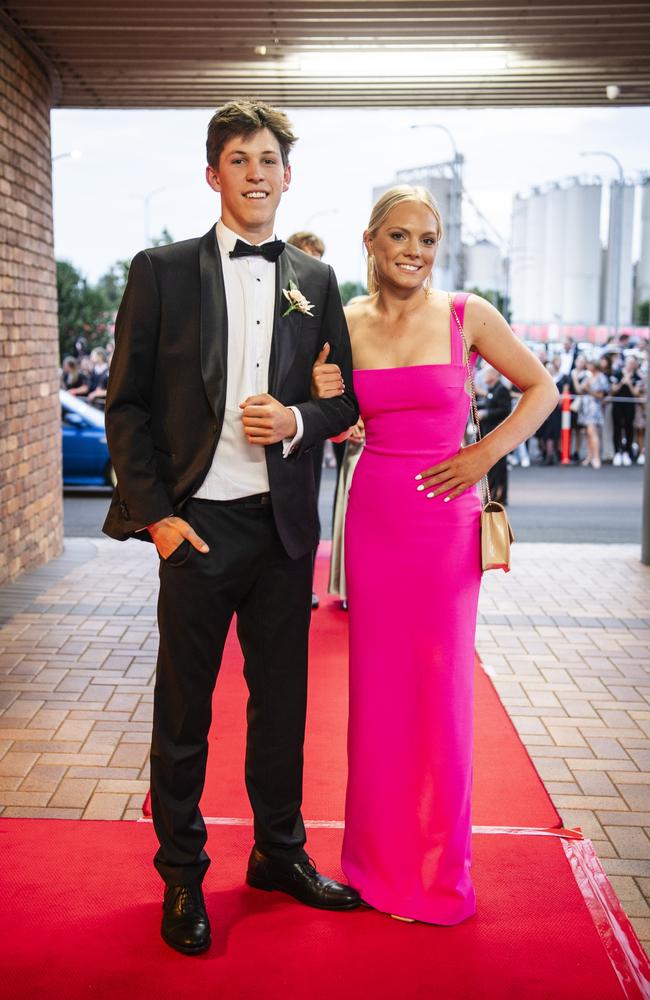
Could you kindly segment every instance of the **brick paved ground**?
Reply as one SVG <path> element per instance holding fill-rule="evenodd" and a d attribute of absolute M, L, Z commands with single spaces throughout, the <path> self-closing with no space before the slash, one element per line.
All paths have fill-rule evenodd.
<path fill-rule="evenodd" d="M 518 544 L 512 574 L 487 573 L 482 595 L 477 647 L 567 827 L 580 825 L 593 842 L 646 948 L 650 940 L 650 570 L 640 565 L 636 545 Z M 124 545 L 107 540 L 68 539 L 64 557 L 0 590 L 0 811 L 5 816 L 136 819 L 148 784 L 148 753 L 156 646 L 155 612 L 157 559 L 153 547 L 136 541 Z"/>

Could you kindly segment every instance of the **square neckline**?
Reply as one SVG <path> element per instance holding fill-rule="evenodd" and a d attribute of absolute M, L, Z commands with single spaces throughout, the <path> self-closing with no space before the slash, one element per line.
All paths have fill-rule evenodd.
<path fill-rule="evenodd" d="M 438 368 L 466 368 L 465 360 L 453 360 L 458 353 L 455 346 L 459 345 L 461 359 L 464 357 L 465 349 L 464 340 L 454 320 L 454 315 L 450 308 L 449 319 L 449 339 L 450 361 L 442 363 L 427 363 L 411 365 L 396 365 L 379 368 L 353 368 L 353 374 L 364 372 L 401 371 L 411 369 Z M 469 293 L 458 293 L 452 297 L 461 322 L 464 323 L 464 309 Z M 473 367 L 478 355 L 478 351 L 469 351 L 467 358 L 467 362 Z M 456 299 L 462 299 L 458 303 Z"/>
<path fill-rule="evenodd" d="M 430 363 L 411 365 L 391 366 L 379 368 L 353 368 L 353 373 L 392 371 L 399 371 L 422 368 L 437 368 L 460 367 L 465 368 L 465 363 L 454 362 L 450 361 L 449 363 Z"/>

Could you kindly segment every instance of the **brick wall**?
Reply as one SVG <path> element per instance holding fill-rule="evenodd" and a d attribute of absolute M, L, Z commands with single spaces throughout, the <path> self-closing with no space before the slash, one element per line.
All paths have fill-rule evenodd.
<path fill-rule="evenodd" d="M 51 84 L 44 69 L 21 42 L 0 23 L 0 585 L 26 570 L 47 561 L 61 552 L 63 543 L 60 441 L 60 416 L 58 400 L 58 345 L 55 267 L 53 251 L 50 133 Z"/>

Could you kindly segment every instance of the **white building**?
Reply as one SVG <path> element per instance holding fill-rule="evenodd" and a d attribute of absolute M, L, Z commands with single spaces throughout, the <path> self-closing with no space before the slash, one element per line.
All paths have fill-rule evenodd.
<path fill-rule="evenodd" d="M 636 286 L 636 304 L 650 301 L 650 176 L 646 176 L 643 181 L 641 187 L 641 240 L 640 255 L 637 269 Z"/>
<path fill-rule="evenodd" d="M 526 198 L 516 197 L 513 204 L 510 276 L 510 292 L 512 320 L 521 323 L 577 323 L 594 324 L 599 321 L 600 253 L 600 218 L 601 184 L 582 184 L 573 179 L 563 184 L 556 183 L 544 189 L 537 188 Z"/>
<path fill-rule="evenodd" d="M 504 293 L 505 287 L 502 256 L 499 247 L 487 239 L 479 239 L 476 243 L 464 246 L 464 277 L 463 288 L 468 289 L 476 288 L 482 291 L 490 290 Z"/>
<path fill-rule="evenodd" d="M 633 286 L 632 257 L 632 246 L 635 186 L 627 184 L 621 186 L 620 182 L 613 182 L 610 187 L 610 210 L 608 244 L 605 281 L 605 300 L 604 321 L 607 325 L 616 326 L 632 322 Z"/>
<path fill-rule="evenodd" d="M 600 288 L 602 269 L 601 259 L 600 222 L 602 191 L 601 184 L 585 184 L 575 183 L 564 190 L 564 221 L 562 234 L 563 246 L 563 275 L 561 307 L 558 311 L 562 321 L 571 324 L 597 324 L 600 319 Z"/>

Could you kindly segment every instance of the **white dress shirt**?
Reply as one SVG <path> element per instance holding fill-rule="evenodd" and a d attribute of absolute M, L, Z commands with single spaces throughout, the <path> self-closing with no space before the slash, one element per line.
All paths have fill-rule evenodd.
<path fill-rule="evenodd" d="M 195 496 L 202 499 L 217 500 L 230 500 L 266 492 L 270 489 L 264 446 L 249 444 L 243 430 L 243 412 L 239 406 L 247 397 L 267 393 L 275 301 L 275 264 L 259 256 L 231 259 L 229 255 L 239 237 L 220 220 L 216 227 L 218 247 L 221 255 L 228 321 L 227 370 L 226 400 L 223 426 L 210 470 Z M 296 407 L 291 407 L 296 417 L 297 431 L 295 438 L 284 440 L 284 458 L 300 443 L 303 428 L 301 415 Z"/>

